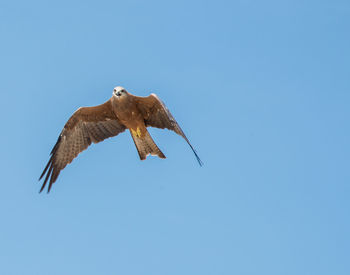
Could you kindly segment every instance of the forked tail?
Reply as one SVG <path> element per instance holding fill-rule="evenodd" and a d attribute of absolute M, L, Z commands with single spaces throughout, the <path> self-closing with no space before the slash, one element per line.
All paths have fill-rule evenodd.
<path fill-rule="evenodd" d="M 154 156 L 158 156 L 160 158 L 166 158 L 165 156 L 155 143 L 147 130 L 144 137 L 140 137 L 137 132 L 135 132 L 131 130 L 130 132 L 133 139 L 138 152 L 141 160 L 145 160 L 148 154 L 150 154 Z"/>

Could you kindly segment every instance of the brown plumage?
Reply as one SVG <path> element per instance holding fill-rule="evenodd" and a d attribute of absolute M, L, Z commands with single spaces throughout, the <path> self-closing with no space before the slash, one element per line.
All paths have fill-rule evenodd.
<path fill-rule="evenodd" d="M 163 129 L 166 128 L 175 132 L 184 138 L 191 148 L 201 166 L 202 162 L 182 130 L 163 102 L 154 94 L 147 97 L 138 97 L 129 93 L 123 88 L 119 86 L 114 89 L 112 97 L 106 103 L 92 107 L 83 107 L 78 109 L 70 118 L 65 125 L 54 147 L 51 152 L 51 157 L 39 179 L 40 180 L 45 176 L 44 182 L 40 190 L 41 193 L 49 181 L 48 192 L 51 190 L 53 184 L 57 179 L 60 173 L 77 155 L 88 147 L 92 142 L 97 143 L 102 141 L 107 138 L 115 136 L 127 129 L 129 129 L 141 160 L 145 160 L 148 154 L 154 155 L 162 158 L 166 158 L 154 142 L 147 129 L 149 126 Z"/>

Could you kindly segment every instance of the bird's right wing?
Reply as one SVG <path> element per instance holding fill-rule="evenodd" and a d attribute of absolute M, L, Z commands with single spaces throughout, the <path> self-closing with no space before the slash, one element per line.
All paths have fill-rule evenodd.
<path fill-rule="evenodd" d="M 47 182 L 49 181 L 48 193 L 49 192 L 53 184 L 57 179 L 61 171 L 65 168 L 67 164 L 71 163 L 75 157 L 92 143 L 97 143 L 102 141 L 107 138 L 115 136 L 127 129 L 120 123 L 112 110 L 111 101 L 109 100 L 103 104 L 92 107 L 83 107 L 78 109 L 70 118 L 65 125 L 56 143 L 51 152 L 51 157 L 39 179 L 40 181 L 46 173 L 46 176 L 44 182 L 40 190 L 41 193 Z"/>
<path fill-rule="evenodd" d="M 152 94 L 147 97 L 135 97 L 137 104 L 138 108 L 141 112 L 144 118 L 146 126 L 149 126 L 163 129 L 166 128 L 175 132 L 184 138 L 192 150 L 195 155 L 200 166 L 204 165 L 203 164 L 196 151 L 173 116 L 168 109 L 164 103 L 160 100 L 156 94 Z"/>

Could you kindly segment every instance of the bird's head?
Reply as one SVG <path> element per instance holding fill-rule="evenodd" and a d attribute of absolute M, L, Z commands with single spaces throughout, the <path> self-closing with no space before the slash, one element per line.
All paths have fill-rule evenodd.
<path fill-rule="evenodd" d="M 113 92 L 113 96 L 117 97 L 118 99 L 123 97 L 123 96 L 127 95 L 127 91 L 122 87 L 120 86 L 118 86 L 114 88 Z"/>

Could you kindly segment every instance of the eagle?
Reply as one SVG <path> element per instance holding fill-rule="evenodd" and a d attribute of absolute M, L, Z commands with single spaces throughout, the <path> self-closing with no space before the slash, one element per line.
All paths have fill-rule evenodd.
<path fill-rule="evenodd" d="M 39 179 L 39 181 L 45 176 L 40 192 L 41 193 L 44 189 L 47 183 L 49 182 L 47 193 L 49 193 L 53 185 L 56 181 L 61 171 L 78 156 L 79 153 L 86 149 L 93 143 L 98 143 L 108 138 L 116 136 L 128 129 L 133 140 L 141 160 L 145 160 L 148 155 L 157 156 L 162 159 L 166 158 L 162 151 L 157 146 L 148 132 L 147 127 L 165 128 L 173 131 L 184 138 L 192 150 L 200 166 L 204 165 L 196 151 L 164 103 L 160 100 L 156 94 L 152 94 L 146 97 L 141 97 L 133 95 L 120 86 L 114 88 L 111 98 L 103 104 L 91 107 L 81 107 L 76 110 L 66 123 L 57 140 L 50 154 L 50 158 L 46 166 Z"/>

